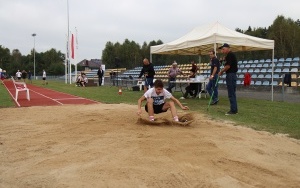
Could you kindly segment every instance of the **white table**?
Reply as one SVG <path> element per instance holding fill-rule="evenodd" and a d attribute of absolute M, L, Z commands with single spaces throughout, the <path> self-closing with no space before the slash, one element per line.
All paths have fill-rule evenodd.
<path fill-rule="evenodd" d="M 197 79 L 189 80 L 179 80 L 181 79 L 174 81 L 169 81 L 172 83 L 179 84 L 180 86 L 181 91 L 184 96 L 184 91 L 182 89 L 183 86 L 181 85 L 185 84 L 188 85 L 186 84 L 193 83 L 202 84 L 202 85 L 201 89 L 199 86 L 198 89 L 198 97 L 201 98 L 202 91 L 204 91 L 205 97 L 205 98 L 207 97 L 206 84 L 208 83 L 209 79 L 207 78 L 203 79 L 201 79 L 195 80 Z"/>

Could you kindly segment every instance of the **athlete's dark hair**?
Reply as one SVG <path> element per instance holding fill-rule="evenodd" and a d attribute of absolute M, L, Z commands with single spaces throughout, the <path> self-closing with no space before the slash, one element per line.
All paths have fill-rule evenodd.
<path fill-rule="evenodd" d="M 156 80 L 154 83 L 154 87 L 157 88 L 163 88 L 164 86 L 162 81 L 160 80 Z"/>

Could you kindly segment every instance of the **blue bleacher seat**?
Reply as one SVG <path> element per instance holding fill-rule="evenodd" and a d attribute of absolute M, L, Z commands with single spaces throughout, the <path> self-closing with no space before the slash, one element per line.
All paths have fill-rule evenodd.
<path fill-rule="evenodd" d="M 270 78 L 268 79 L 272 78 L 272 75 L 271 74 L 267 74 L 266 73 L 265 78 Z"/>
<path fill-rule="evenodd" d="M 264 78 L 264 75 L 263 74 L 259 74 L 257 78 Z"/>
<path fill-rule="evenodd" d="M 240 85 L 241 84 L 241 80 L 237 80 L 236 84 Z"/>
<path fill-rule="evenodd" d="M 283 65 L 283 63 L 279 62 L 275 65 L 278 67 L 282 67 Z"/>
<path fill-rule="evenodd" d="M 291 62 L 292 60 L 292 58 L 286 58 L 285 62 Z"/>
<path fill-rule="evenodd" d="M 247 71 L 247 69 L 243 69 L 242 72 L 242 73 L 246 73 Z"/>
<path fill-rule="evenodd" d="M 270 82 L 268 81 L 263 81 L 262 85 L 267 86 L 271 85 L 270 84 Z"/>
<path fill-rule="evenodd" d="M 288 62 L 286 63 L 284 63 L 283 66 L 286 67 L 290 67 L 292 65 Z"/>
<path fill-rule="evenodd" d="M 255 67 L 260 68 L 262 67 L 262 64 L 256 64 L 258 65 Z"/>
<path fill-rule="evenodd" d="M 293 68 L 289 71 L 293 73 L 298 73 L 299 69 L 297 68 Z"/>
<path fill-rule="evenodd" d="M 259 61 L 258 60 L 254 60 L 254 63 L 258 63 Z"/>
<path fill-rule="evenodd" d="M 244 78 L 244 75 L 243 74 L 239 74 L 238 77 L 239 78 Z"/>
<path fill-rule="evenodd" d="M 272 62 L 271 59 L 266 59 L 265 63 L 271 63 Z"/>
<path fill-rule="evenodd" d="M 245 67 L 246 68 L 250 68 L 251 65 L 250 64 L 246 64 Z"/>
<path fill-rule="evenodd" d="M 259 73 L 260 71 L 259 67 L 258 69 L 257 67 L 254 71 L 255 73 Z"/>
<path fill-rule="evenodd" d="M 240 69 L 238 69 L 237 73 L 241 73 L 243 71 Z"/>
<path fill-rule="evenodd" d="M 254 85 L 254 81 L 252 80 L 251 79 L 251 84 L 249 85 Z"/>
<path fill-rule="evenodd" d="M 284 62 L 284 58 L 281 58 L 277 61 L 283 63 Z"/>
<path fill-rule="evenodd" d="M 269 73 L 273 72 L 272 71 L 272 68 L 270 68 L 266 71 Z"/>
<path fill-rule="evenodd" d="M 268 63 L 264 63 L 263 66 L 265 68 L 269 67 L 270 65 Z"/>
<path fill-rule="evenodd" d="M 278 61 L 275 57 L 273 62 L 275 63 L 279 62 Z"/>
<path fill-rule="evenodd" d="M 281 68 L 276 68 L 274 71 L 274 72 L 279 73 L 281 72 Z"/>
<path fill-rule="evenodd" d="M 247 61 L 243 61 L 243 64 L 247 64 L 248 62 Z"/>
<path fill-rule="evenodd" d="M 273 80 L 273 84 L 272 82 L 271 85 L 276 86 L 278 85 L 278 81 Z"/>
<path fill-rule="evenodd" d="M 299 57 L 295 57 L 293 60 L 293 62 L 299 62 Z"/>
<path fill-rule="evenodd" d="M 252 65 L 249 67 L 254 68 L 256 67 L 256 64 L 252 63 L 254 64 L 250 64 Z"/>
<path fill-rule="evenodd" d="M 299 63 L 297 62 L 293 62 L 291 65 L 291 67 L 298 67 L 299 65 Z"/>
<path fill-rule="evenodd" d="M 254 71 L 251 67 L 248 71 L 249 73 L 253 73 Z"/>
<path fill-rule="evenodd" d="M 253 60 L 249 60 L 248 63 L 251 64 L 253 63 Z"/>
<path fill-rule="evenodd" d="M 266 60 L 263 59 L 259 60 L 259 63 L 264 63 L 265 61 Z"/>
<path fill-rule="evenodd" d="M 276 79 L 280 78 L 279 74 L 273 74 L 273 78 L 277 78 Z"/>
<path fill-rule="evenodd" d="M 267 72 L 266 68 L 262 68 L 260 72 L 262 73 L 266 73 Z"/>
<path fill-rule="evenodd" d="M 257 74 L 253 74 L 252 73 L 251 78 L 257 78 Z"/>
<path fill-rule="evenodd" d="M 262 85 L 262 82 L 261 81 L 257 81 L 256 80 L 255 85 L 259 85 L 257 86 Z"/>
<path fill-rule="evenodd" d="M 282 72 L 287 73 L 289 72 L 289 68 L 284 68 L 282 71 Z"/>
<path fill-rule="evenodd" d="M 238 61 L 239 66 L 241 63 L 242 65 L 242 61 Z"/>
<path fill-rule="evenodd" d="M 242 65 L 239 65 L 239 68 L 244 68 L 244 67 L 243 63 Z"/>

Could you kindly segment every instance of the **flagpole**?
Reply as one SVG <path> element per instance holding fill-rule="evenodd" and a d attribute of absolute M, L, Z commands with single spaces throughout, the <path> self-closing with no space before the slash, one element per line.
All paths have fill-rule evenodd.
<path fill-rule="evenodd" d="M 79 53 L 78 52 L 78 34 L 76 26 L 75 28 L 75 36 L 76 44 L 75 53 L 76 51 L 75 56 L 75 60 L 74 58 L 75 64 L 75 79 L 77 76 L 77 62 L 78 58 L 77 58 Z"/>
<path fill-rule="evenodd" d="M 66 57 L 65 72 L 65 81 L 67 85 L 67 81 L 68 77 L 67 78 L 68 70 L 68 64 L 70 64 L 69 57 L 69 1 L 67 0 L 67 52 Z"/>
<path fill-rule="evenodd" d="M 69 58 L 69 84 L 72 84 L 72 73 L 71 73 L 72 69 L 71 70 L 72 66 L 71 66 L 72 64 L 71 60 L 72 58 Z M 73 45 L 71 44 L 71 45 Z M 72 42 L 71 42 L 72 43 Z M 70 44 L 70 43 L 69 44 Z"/>
<path fill-rule="evenodd" d="M 65 84 L 67 84 L 67 75 L 68 61 L 68 36 L 66 36 L 66 48 L 65 63 Z"/>

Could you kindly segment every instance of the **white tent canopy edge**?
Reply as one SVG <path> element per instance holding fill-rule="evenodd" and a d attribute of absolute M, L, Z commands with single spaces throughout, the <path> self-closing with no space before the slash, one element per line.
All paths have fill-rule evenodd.
<path fill-rule="evenodd" d="M 273 102 L 273 85 L 274 63 L 274 40 L 264 39 L 247 35 L 230 29 L 224 26 L 218 22 L 214 22 L 216 23 L 200 26 L 195 28 L 191 31 L 185 35 L 175 40 L 168 43 L 154 46 L 150 46 L 150 60 L 152 63 L 152 54 L 162 54 L 185 55 L 207 55 L 211 49 L 216 49 L 224 43 L 229 43 L 230 47 L 233 52 L 244 51 L 270 50 L 272 50 L 272 86 L 271 84 L 272 94 L 271 99 Z"/>

